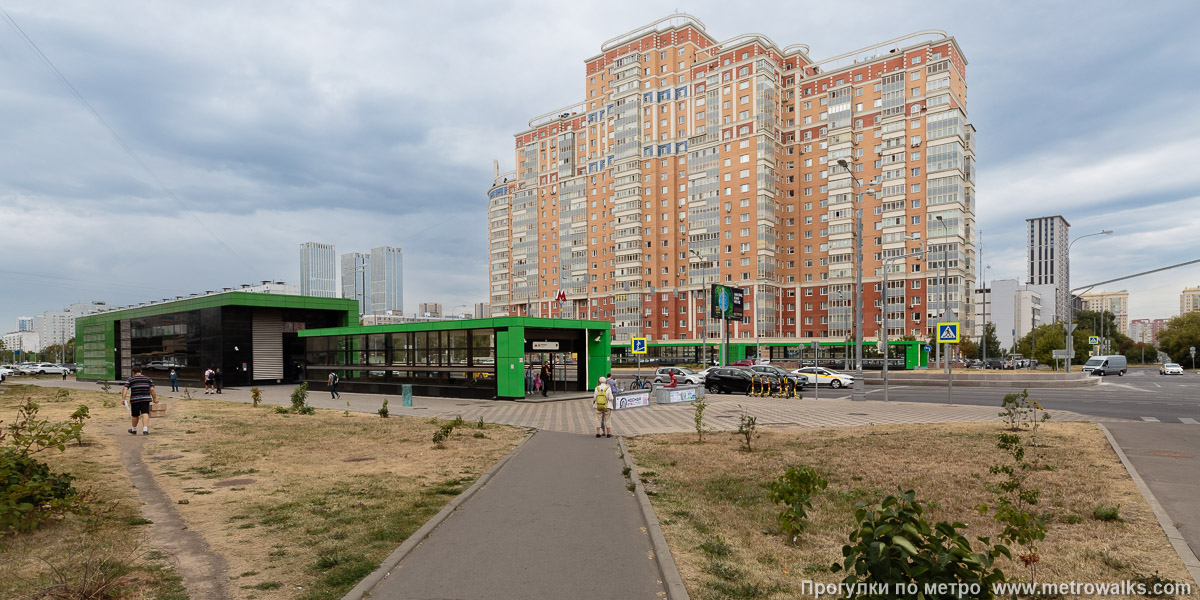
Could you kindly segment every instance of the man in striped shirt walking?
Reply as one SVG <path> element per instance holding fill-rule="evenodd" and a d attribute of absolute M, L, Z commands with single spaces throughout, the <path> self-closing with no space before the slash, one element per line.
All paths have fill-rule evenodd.
<path fill-rule="evenodd" d="M 133 374 L 125 384 L 122 393 L 122 401 L 124 405 L 128 392 L 130 412 L 132 419 L 132 427 L 128 430 L 130 434 L 136 435 L 139 417 L 142 423 L 142 435 L 149 435 L 148 423 L 151 403 L 157 404 L 158 400 L 154 387 L 154 383 L 152 379 L 142 374 L 141 366 L 134 366 Z"/>

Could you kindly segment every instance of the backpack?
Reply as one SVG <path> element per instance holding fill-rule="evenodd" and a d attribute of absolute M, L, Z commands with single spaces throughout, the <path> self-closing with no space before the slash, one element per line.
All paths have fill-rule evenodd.
<path fill-rule="evenodd" d="M 598 393 L 595 401 L 597 410 L 600 411 L 608 410 L 608 405 L 611 394 L 611 389 L 606 384 L 601 387 L 596 388 Z"/>
<path fill-rule="evenodd" d="M 333 373 L 332 376 L 332 381 L 333 385 L 337 385 L 340 381 L 340 377 L 335 373 Z"/>

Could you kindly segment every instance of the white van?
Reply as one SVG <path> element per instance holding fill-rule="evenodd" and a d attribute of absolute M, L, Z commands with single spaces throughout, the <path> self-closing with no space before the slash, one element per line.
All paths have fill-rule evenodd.
<path fill-rule="evenodd" d="M 1127 362 L 1125 356 L 1121 355 L 1107 355 L 1105 356 L 1094 356 L 1090 358 L 1083 367 L 1084 372 L 1102 376 L 1115 373 L 1119 376 L 1123 376 L 1127 370 Z"/>

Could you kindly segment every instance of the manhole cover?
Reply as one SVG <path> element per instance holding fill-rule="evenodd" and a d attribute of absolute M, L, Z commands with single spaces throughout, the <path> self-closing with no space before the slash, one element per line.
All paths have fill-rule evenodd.
<path fill-rule="evenodd" d="M 165 455 L 158 455 L 148 456 L 147 458 L 151 460 L 172 460 L 182 458 L 184 457 L 182 455 L 174 454 L 169 454 Z"/>
<path fill-rule="evenodd" d="M 373 457 L 358 457 L 354 458 L 343 459 L 343 462 L 351 463 L 356 462 L 361 462 L 377 460 Z"/>
<path fill-rule="evenodd" d="M 848 413 L 849 415 L 854 416 L 869 416 L 868 413 Z"/>
<path fill-rule="evenodd" d="M 1168 451 L 1151 451 L 1150 454 L 1155 456 L 1173 458 L 1193 458 L 1193 456 L 1188 454 L 1176 452 Z"/>
<path fill-rule="evenodd" d="M 243 478 L 241 479 L 232 479 L 218 482 L 214 484 L 214 487 L 226 487 L 248 485 L 256 482 L 256 479 Z"/>

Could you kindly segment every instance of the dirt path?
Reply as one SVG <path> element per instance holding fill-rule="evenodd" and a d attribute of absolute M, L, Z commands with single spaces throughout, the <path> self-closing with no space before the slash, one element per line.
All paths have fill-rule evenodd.
<path fill-rule="evenodd" d="M 190 597 L 194 600 L 223 600 L 232 598 L 225 588 L 228 578 L 225 562 L 220 556 L 212 552 L 208 544 L 199 533 L 189 530 L 169 497 L 158 487 L 142 456 L 142 443 L 145 437 L 129 435 L 123 426 L 112 428 L 111 434 L 117 436 L 121 452 L 121 460 L 143 503 L 142 510 L 143 517 L 152 521 L 152 546 L 169 556 L 182 579 Z"/>

